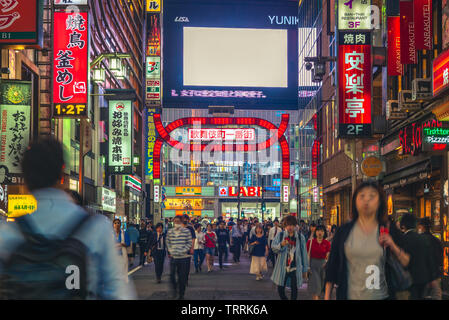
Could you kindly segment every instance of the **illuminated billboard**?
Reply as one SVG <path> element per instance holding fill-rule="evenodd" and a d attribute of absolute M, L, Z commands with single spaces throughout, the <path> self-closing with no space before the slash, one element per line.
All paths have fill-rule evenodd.
<path fill-rule="evenodd" d="M 179 0 L 166 0 L 164 10 L 164 66 L 163 97 L 164 107 L 173 108 L 185 107 L 206 108 L 210 106 L 233 106 L 237 108 L 294 110 L 298 108 L 298 30 L 297 3 L 291 1 L 281 0 L 271 0 L 263 1 L 263 5 L 258 5 L 256 1 L 224 1 L 212 0 L 207 2 L 195 0 L 187 2 Z"/>

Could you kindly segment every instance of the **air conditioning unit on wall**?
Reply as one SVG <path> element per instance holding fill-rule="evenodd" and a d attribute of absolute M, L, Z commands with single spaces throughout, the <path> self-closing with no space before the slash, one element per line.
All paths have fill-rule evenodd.
<path fill-rule="evenodd" d="M 407 118 L 407 113 L 405 112 L 399 111 L 399 102 L 396 100 L 388 100 L 386 104 L 386 119 L 389 120 L 403 120 Z"/>
<path fill-rule="evenodd" d="M 412 91 L 410 90 L 401 90 L 403 91 L 399 92 L 399 97 L 398 101 L 399 109 L 397 110 L 404 112 L 412 112 L 421 110 L 421 103 L 417 102 L 412 99 Z"/>

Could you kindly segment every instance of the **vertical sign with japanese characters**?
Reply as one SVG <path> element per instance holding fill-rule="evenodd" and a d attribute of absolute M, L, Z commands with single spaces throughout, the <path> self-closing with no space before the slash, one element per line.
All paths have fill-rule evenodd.
<path fill-rule="evenodd" d="M 433 1 L 431 0 L 414 0 L 414 20 L 415 28 L 416 50 L 432 50 L 433 46 L 433 9 L 432 11 Z"/>
<path fill-rule="evenodd" d="M 146 63 L 146 104 L 150 107 L 154 106 L 157 107 L 161 105 L 161 30 L 161 18 L 160 14 L 162 5 L 162 1 L 150 1 L 147 8 L 148 14 L 147 36 Z"/>
<path fill-rule="evenodd" d="M 151 102 L 151 104 L 160 104 L 161 96 L 161 57 L 150 57 L 152 56 L 146 58 L 146 100 Z"/>
<path fill-rule="evenodd" d="M 109 102 L 109 143 L 108 141 L 109 149 L 108 155 L 109 161 L 109 171 L 111 175 L 133 174 L 132 173 L 132 102 L 128 100 L 121 101 L 111 100 Z"/>
<path fill-rule="evenodd" d="M 157 111 L 153 109 L 147 109 L 146 112 L 146 133 L 145 131 L 146 136 L 145 145 L 146 149 L 145 156 L 145 171 L 146 179 L 149 183 L 149 180 L 153 180 L 153 152 L 156 139 L 156 133 L 154 119 L 154 115 Z"/>
<path fill-rule="evenodd" d="M 372 86 L 372 69 L 371 46 L 371 36 L 369 32 L 339 32 L 338 67 L 338 77 L 339 125 L 339 136 L 348 138 L 353 137 L 367 137 L 371 136 L 372 130 L 372 116 L 371 112 Z"/>
<path fill-rule="evenodd" d="M 401 62 L 401 46 L 400 23 L 400 16 L 390 16 L 387 18 L 388 30 L 388 54 L 387 61 L 388 59 L 387 70 L 389 76 L 397 76 L 402 75 L 403 69 Z"/>
<path fill-rule="evenodd" d="M 408 1 L 400 0 L 400 11 L 401 21 L 400 25 L 401 43 L 401 58 L 402 64 L 416 64 L 417 62 L 416 46 L 415 31 L 415 27 L 413 7 L 413 1 Z"/>
<path fill-rule="evenodd" d="M 88 75 L 88 13 L 84 12 L 73 13 L 63 12 L 54 12 L 53 63 L 53 106 L 59 110 L 72 109 L 75 107 L 78 109 L 86 108 L 88 97 L 87 91 Z"/>
<path fill-rule="evenodd" d="M 23 154 L 29 143 L 30 138 L 31 96 L 31 82 L 25 82 L 10 80 L 3 80 L 0 86 L 1 97 L 0 104 L 0 138 L 1 142 L 0 157 L 0 183 L 7 184 L 19 184 L 16 178 L 22 173 L 21 162 Z"/>

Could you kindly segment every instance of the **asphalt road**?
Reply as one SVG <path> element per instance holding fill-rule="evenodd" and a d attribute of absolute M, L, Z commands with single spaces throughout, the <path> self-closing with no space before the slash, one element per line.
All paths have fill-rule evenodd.
<path fill-rule="evenodd" d="M 272 271 L 271 263 L 269 263 L 268 271 L 263 280 L 256 282 L 256 276 L 249 274 L 250 266 L 250 260 L 246 254 L 242 255 L 240 264 L 234 264 L 232 260 L 232 254 L 229 254 L 228 261 L 225 266 L 225 269 L 221 271 L 218 265 L 218 257 L 215 257 L 215 266 L 213 272 L 207 274 L 207 267 L 203 264 L 203 272 L 196 274 L 192 261 L 188 287 L 185 294 L 185 300 L 279 300 L 276 286 L 270 279 Z M 130 277 L 134 284 L 139 299 L 144 300 L 166 300 L 170 299 L 169 275 L 169 268 L 168 259 L 166 259 L 164 270 L 161 283 L 157 285 L 153 263 L 143 267 L 132 273 Z M 310 300 L 311 298 L 307 291 L 306 284 L 298 292 L 298 300 Z M 286 294 L 290 299 L 290 292 L 287 288 Z"/>

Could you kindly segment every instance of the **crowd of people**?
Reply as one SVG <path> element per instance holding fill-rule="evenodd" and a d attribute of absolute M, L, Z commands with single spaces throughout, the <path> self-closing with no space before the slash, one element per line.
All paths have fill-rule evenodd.
<path fill-rule="evenodd" d="M 191 218 L 187 215 L 166 219 L 155 226 L 149 221 L 143 221 L 139 226 L 132 224 L 123 229 L 121 219 L 108 220 L 105 216 L 89 215 L 80 205 L 80 198 L 59 188 L 64 166 L 62 146 L 57 140 L 47 139 L 30 145 L 23 156 L 22 167 L 27 187 L 38 202 L 37 211 L 12 223 L 0 223 L 0 299 L 135 299 L 136 295 L 128 278 L 129 266 L 133 264 L 139 248 L 139 264 L 143 266 L 154 262 L 157 283 L 161 283 L 165 261 L 168 256 L 173 298 L 183 299 L 188 285 L 192 256 L 196 273 L 202 273 L 204 261 L 209 274 L 215 272 L 214 259 L 218 256 L 219 268 L 223 271 L 230 252 L 235 266 L 239 264 L 243 253 L 249 255 L 251 263 L 248 273 L 254 275 L 256 281 L 262 281 L 271 266 L 271 281 L 276 285 L 280 299 L 287 300 L 285 288 L 291 288 L 291 300 L 296 300 L 299 288 L 305 283 L 313 299 L 331 299 L 334 289 L 337 300 L 442 299 L 441 281 L 443 265 L 443 250 L 440 240 L 431 234 L 431 221 L 427 218 L 419 220 L 412 214 L 404 214 L 397 222 L 387 215 L 385 197 L 381 188 L 372 182 L 365 182 L 357 187 L 352 199 L 351 220 L 340 227 L 323 225 L 321 221 L 309 224 L 290 215 L 281 219 L 259 221 L 257 218 L 224 220 L 223 216 L 213 220 L 206 218 Z M 76 267 L 83 276 L 83 290 L 67 290 L 66 270 L 61 261 Z M 30 284 L 44 282 L 49 285 L 34 287 Z M 75 281 L 73 286 L 81 285 Z"/>

